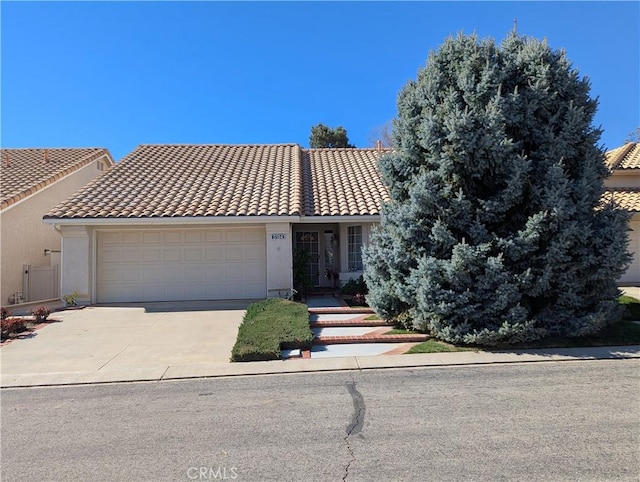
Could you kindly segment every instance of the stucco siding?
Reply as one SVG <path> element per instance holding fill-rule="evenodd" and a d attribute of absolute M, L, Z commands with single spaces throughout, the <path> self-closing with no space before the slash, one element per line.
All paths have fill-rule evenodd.
<path fill-rule="evenodd" d="M 45 256 L 44 250 L 60 251 L 61 247 L 61 238 L 58 232 L 50 225 L 45 224 L 42 219 L 43 215 L 56 205 L 61 202 L 101 173 L 98 169 L 96 161 L 78 170 L 55 183 L 25 199 L 7 208 L 0 213 L 0 261 L 1 265 L 0 300 L 3 306 L 8 304 L 10 296 L 16 291 L 23 291 L 23 280 L 22 271 L 24 263 L 39 266 L 47 266 L 51 264 L 51 256 Z"/>

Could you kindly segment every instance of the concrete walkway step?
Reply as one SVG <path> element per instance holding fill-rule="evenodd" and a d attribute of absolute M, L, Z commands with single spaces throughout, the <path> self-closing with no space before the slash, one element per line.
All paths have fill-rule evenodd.
<path fill-rule="evenodd" d="M 374 312 L 373 308 L 363 307 L 358 308 L 354 307 L 343 307 L 338 306 L 334 307 L 309 307 L 307 311 L 311 314 L 366 314 L 373 314 Z"/>
<path fill-rule="evenodd" d="M 418 343 L 426 341 L 431 337 L 429 335 L 421 334 L 402 334 L 388 335 L 377 333 L 373 333 L 375 334 L 340 336 L 319 336 L 314 338 L 313 343 L 315 345 L 349 344 L 364 343 Z"/>
<path fill-rule="evenodd" d="M 343 327 L 391 327 L 395 326 L 395 323 L 382 320 L 368 320 L 360 318 L 354 318 L 356 319 L 334 320 L 323 320 L 311 321 L 310 324 L 311 328 Z"/>

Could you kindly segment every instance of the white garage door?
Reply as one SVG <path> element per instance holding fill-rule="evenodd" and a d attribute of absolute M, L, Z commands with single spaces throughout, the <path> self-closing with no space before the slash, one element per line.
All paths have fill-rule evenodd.
<path fill-rule="evenodd" d="M 97 241 L 97 302 L 108 302 L 207 300 L 264 298 L 266 294 L 266 236 L 264 228 L 218 228 L 211 229 L 99 231 Z"/>

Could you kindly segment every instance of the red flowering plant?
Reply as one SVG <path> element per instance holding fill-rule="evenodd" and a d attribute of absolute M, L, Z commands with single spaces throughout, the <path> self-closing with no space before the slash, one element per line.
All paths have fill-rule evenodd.
<path fill-rule="evenodd" d="M 23 332 L 27 329 L 25 320 L 21 318 L 17 317 L 13 317 L 9 318 L 3 319 L 0 322 L 0 335 L 2 339 L 6 339 L 12 334 Z"/>
<path fill-rule="evenodd" d="M 32 310 L 32 315 L 34 316 L 35 322 L 40 323 L 42 323 L 46 321 L 51 312 L 50 311 L 47 307 L 42 306 L 36 308 Z"/>

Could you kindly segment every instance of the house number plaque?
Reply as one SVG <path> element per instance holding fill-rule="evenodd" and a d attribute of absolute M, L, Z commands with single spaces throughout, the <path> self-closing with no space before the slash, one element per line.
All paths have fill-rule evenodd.
<path fill-rule="evenodd" d="M 271 239 L 274 240 L 282 240 L 286 239 L 286 234 L 284 233 L 273 233 L 275 234 L 271 234 Z"/>

